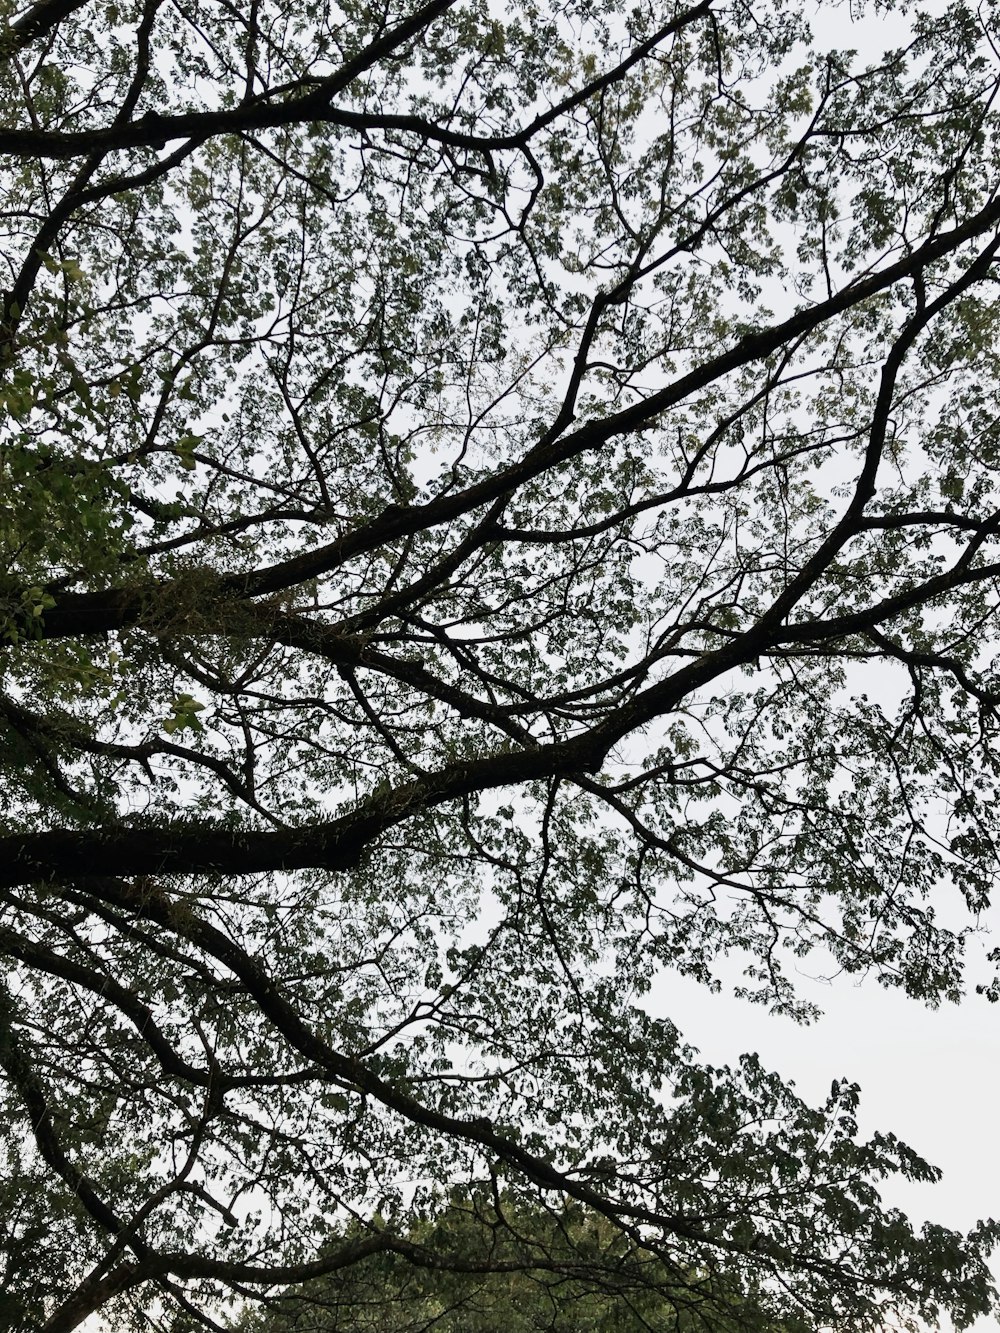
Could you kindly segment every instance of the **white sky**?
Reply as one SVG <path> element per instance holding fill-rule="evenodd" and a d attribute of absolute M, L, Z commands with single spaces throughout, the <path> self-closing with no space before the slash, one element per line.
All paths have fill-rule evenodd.
<path fill-rule="evenodd" d="M 860 1130 L 863 1134 L 890 1129 L 945 1173 L 941 1182 L 934 1186 L 888 1181 L 882 1191 L 886 1202 L 903 1208 L 915 1222 L 930 1220 L 965 1231 L 979 1218 L 1000 1212 L 1000 1008 L 971 993 L 963 1004 L 932 1011 L 894 991 L 846 975 L 829 984 L 804 970 L 799 979 L 799 993 L 825 1010 L 817 1024 L 801 1026 L 725 994 L 713 995 L 697 983 L 666 972 L 647 1001 L 652 1009 L 671 1018 L 709 1064 L 732 1064 L 742 1052 L 757 1052 L 764 1066 L 793 1081 L 807 1104 L 822 1104 L 834 1078 L 846 1078 L 861 1084 Z M 871 17 L 860 23 L 850 21 L 848 5 L 818 4 L 813 29 L 816 47 L 855 47 L 863 57 L 902 39 L 909 24 L 897 15 Z M 975 1327 L 977 1333 L 998 1329 L 996 1321 L 983 1319 Z M 98 1317 L 86 1324 L 91 1329 L 104 1328 Z M 1000 1280 L 1000 1254 L 993 1265 Z"/>
<path fill-rule="evenodd" d="M 902 1208 L 917 1223 L 927 1220 L 966 1231 L 978 1218 L 1000 1213 L 1000 1137 L 997 1110 L 1000 1099 L 1000 1008 L 973 993 L 962 1003 L 931 1011 L 897 991 L 888 992 L 874 982 L 843 976 L 830 984 L 801 975 L 800 994 L 823 1007 L 824 1017 L 808 1028 L 768 1014 L 764 1008 L 713 993 L 694 982 L 666 973 L 655 986 L 651 1007 L 671 1017 L 708 1064 L 731 1064 L 745 1050 L 759 1053 L 763 1065 L 794 1081 L 798 1092 L 808 1104 L 822 1104 L 834 1078 L 847 1078 L 862 1085 L 859 1127 L 863 1136 L 878 1130 L 891 1130 L 945 1173 L 938 1185 L 918 1185 L 888 1180 L 882 1192 L 887 1203 Z M 987 1318 L 975 1324 L 976 1333 L 997 1329 L 997 1322 Z M 1000 1279 L 1000 1255 L 996 1255 L 993 1270 Z"/>

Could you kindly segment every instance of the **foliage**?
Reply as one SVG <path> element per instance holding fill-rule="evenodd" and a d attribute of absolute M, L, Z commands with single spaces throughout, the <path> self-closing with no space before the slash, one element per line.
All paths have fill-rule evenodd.
<path fill-rule="evenodd" d="M 399 1252 L 388 1251 L 279 1295 L 264 1312 L 239 1322 L 241 1333 L 420 1333 L 494 1333 L 500 1327 L 513 1333 L 646 1333 L 658 1329 L 681 1333 L 703 1328 L 702 1307 L 710 1309 L 711 1326 L 723 1333 L 755 1327 L 742 1317 L 749 1307 L 728 1293 L 721 1300 L 708 1275 L 689 1274 L 683 1284 L 654 1254 L 628 1242 L 605 1217 L 565 1200 L 550 1208 L 527 1207 L 510 1191 L 491 1197 L 482 1192 L 463 1195 L 457 1192 L 434 1207 L 417 1210 Z M 337 1235 L 335 1246 L 360 1237 L 362 1230 L 353 1224 Z M 442 1257 L 453 1263 L 458 1254 L 465 1266 L 460 1270 L 435 1267 Z M 780 1333 L 805 1333 L 808 1325 L 783 1325 Z M 674 1291 L 678 1304 L 665 1302 L 663 1289 Z M 731 1318 L 723 1311 L 726 1299 L 733 1305 Z"/>
<path fill-rule="evenodd" d="M 1000 539 L 996 4 L 959 0 L 938 11 L 737 0 L 623 7 L 608 0 L 432 0 L 421 7 L 290 0 L 0 0 L 2 315 L 0 319 L 0 800 L 2 1316 L 13 1329 L 208 1327 L 328 1272 L 350 1286 L 387 1263 L 399 1284 L 426 1280 L 412 1239 L 450 1189 L 516 1199 L 533 1219 L 577 1207 L 607 1230 L 573 1273 L 574 1292 L 615 1290 L 622 1252 L 652 1255 L 650 1299 L 679 1311 L 697 1280 L 705 1328 L 825 1327 L 859 1333 L 973 1319 L 994 1307 L 986 1259 L 997 1229 L 915 1231 L 877 1192 L 887 1174 L 933 1180 L 935 1171 L 889 1133 L 859 1140 L 850 1081 L 814 1109 L 747 1055 L 731 1068 L 707 1068 L 656 1008 L 655 981 L 666 967 L 801 1020 L 812 1014 L 792 985 L 797 967 L 869 975 L 930 1005 L 962 994 L 964 940 L 986 911 L 997 873 Z M 468 1238 L 437 1228 L 434 1272 L 463 1274 Z M 522 1243 L 498 1215 L 496 1255 Z"/>

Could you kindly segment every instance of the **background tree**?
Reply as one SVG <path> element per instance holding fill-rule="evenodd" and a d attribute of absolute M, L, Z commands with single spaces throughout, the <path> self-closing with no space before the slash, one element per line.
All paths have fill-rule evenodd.
<path fill-rule="evenodd" d="M 678 1306 L 664 1301 L 660 1290 L 667 1275 L 654 1254 L 629 1243 L 603 1215 L 565 1201 L 550 1207 L 524 1206 L 510 1190 L 492 1197 L 481 1191 L 454 1195 L 440 1207 L 415 1216 L 405 1242 L 411 1252 L 384 1253 L 299 1286 L 270 1300 L 264 1310 L 239 1322 L 241 1333 L 423 1333 L 493 1333 L 500 1328 L 515 1333 L 643 1333 L 653 1330 L 699 1330 L 707 1326 L 702 1317 L 705 1306 L 711 1311 L 708 1326 L 723 1332 L 745 1327 L 742 1304 L 734 1293 L 720 1293 L 707 1275 L 690 1274 L 688 1289 Z M 432 1261 L 441 1253 L 453 1258 L 464 1252 L 466 1271 L 435 1269 Z M 733 1302 L 732 1317 L 723 1313 L 726 1300 Z M 794 1324 L 795 1333 L 806 1333 L 807 1323 Z M 341 1247 L 346 1237 L 341 1233 L 330 1244 Z M 793 1333 L 793 1325 L 783 1325 L 781 1333 Z"/>
<path fill-rule="evenodd" d="M 413 1265 L 414 1211 L 440 1209 L 452 1188 L 516 1190 L 524 1208 L 584 1207 L 657 1262 L 657 1297 L 680 1309 L 699 1273 L 706 1328 L 739 1319 L 864 1330 L 978 1316 L 994 1299 L 984 1259 L 996 1231 L 914 1230 L 877 1195 L 887 1172 L 930 1180 L 935 1172 L 889 1134 L 858 1142 L 850 1082 L 814 1110 L 748 1056 L 732 1069 L 705 1068 L 644 999 L 664 966 L 718 986 L 738 959 L 740 993 L 772 1010 L 808 1018 L 788 979 L 788 962 L 877 977 L 930 1004 L 961 994 L 963 934 L 987 907 L 997 868 L 998 377 L 995 6 L 869 16 L 864 54 L 826 50 L 792 0 L 705 0 L 693 5 L 435 0 L 419 9 L 308 0 L 43 0 L 22 11 L 3 1 L 2 18 L 3 435 L 0 945 L 8 965 L 0 1002 L 5 1317 L 9 1325 L 68 1331 L 99 1309 L 116 1328 L 207 1326 L 277 1290 L 389 1254 Z M 614 1246 L 579 1281 L 612 1286 L 621 1272 Z M 464 1239 L 433 1262 L 463 1273 Z"/>

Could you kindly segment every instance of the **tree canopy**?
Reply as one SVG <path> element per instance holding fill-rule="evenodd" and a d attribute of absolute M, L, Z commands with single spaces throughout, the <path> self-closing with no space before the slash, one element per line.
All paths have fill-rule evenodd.
<path fill-rule="evenodd" d="M 0 1199 L 2 1320 L 61 1333 L 95 1315 L 118 1329 L 214 1327 L 297 1285 L 351 1271 L 467 1273 L 469 1239 L 459 1226 L 414 1239 L 454 1196 L 515 1199 L 531 1218 L 577 1207 L 617 1239 L 574 1255 L 572 1283 L 613 1294 L 639 1279 L 624 1256 L 651 1255 L 658 1308 L 690 1308 L 703 1328 L 916 1328 L 946 1312 L 962 1327 L 994 1307 L 987 1259 L 997 1228 L 914 1227 L 878 1195 L 883 1176 L 934 1179 L 934 1169 L 889 1133 L 858 1138 L 855 1084 L 837 1074 L 825 1106 L 810 1107 L 752 1056 L 713 1069 L 656 1008 L 655 980 L 667 968 L 806 1021 L 795 970 L 869 975 L 930 1005 L 962 995 L 964 940 L 985 914 L 997 872 L 1000 541 L 996 4 L 811 6 L 797 1 L 434 0 L 420 7 L 354 0 L 0 0 L 0 408 L 0 796 Z M 552 1287 L 569 1262 L 561 1250 L 525 1249 L 503 1211 L 477 1263 Z"/>
<path fill-rule="evenodd" d="M 238 1324 L 241 1333 L 488 1333 L 651 1333 L 700 1333 L 706 1327 L 729 1333 L 748 1327 L 741 1302 L 718 1288 L 710 1274 L 690 1273 L 686 1292 L 672 1283 L 656 1255 L 630 1242 L 603 1215 L 564 1200 L 547 1207 L 525 1207 L 513 1191 L 490 1192 L 456 1192 L 432 1210 L 416 1213 L 406 1239 L 418 1253 L 464 1256 L 465 1270 L 413 1264 L 404 1253 L 386 1251 L 278 1294 Z M 766 1325 L 766 1333 L 810 1333 L 808 1321 Z M 354 1223 L 327 1243 L 338 1247 L 362 1230 Z M 666 1302 L 661 1292 L 666 1277 L 676 1301 Z"/>

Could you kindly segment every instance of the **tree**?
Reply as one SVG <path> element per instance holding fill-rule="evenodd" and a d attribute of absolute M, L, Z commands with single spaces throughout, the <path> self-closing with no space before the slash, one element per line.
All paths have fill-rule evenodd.
<path fill-rule="evenodd" d="M 501 1328 L 516 1333 L 647 1333 L 650 1329 L 701 1330 L 703 1305 L 710 1306 L 712 1327 L 723 1333 L 743 1327 L 740 1302 L 733 1294 L 714 1291 L 709 1276 L 692 1274 L 683 1300 L 676 1306 L 664 1303 L 659 1291 L 667 1274 L 654 1254 L 632 1245 L 600 1214 L 565 1201 L 552 1208 L 524 1207 L 510 1191 L 492 1197 L 482 1192 L 454 1196 L 438 1208 L 415 1219 L 405 1241 L 425 1264 L 408 1262 L 404 1254 L 386 1252 L 283 1293 L 269 1302 L 266 1310 L 239 1323 L 244 1333 L 335 1333 L 492 1333 Z M 466 1271 L 437 1270 L 429 1263 L 436 1254 L 452 1255 L 464 1253 Z M 724 1315 L 726 1300 L 732 1302 L 733 1318 Z M 347 1237 L 339 1233 L 332 1245 L 341 1246 Z M 792 1333 L 792 1325 L 783 1325 L 781 1333 Z"/>
<path fill-rule="evenodd" d="M 23 12 L 3 0 L 2 630 L 0 895 L 4 1316 L 11 1327 L 71 1330 L 97 1311 L 117 1328 L 212 1326 L 282 1289 L 387 1256 L 421 1270 L 412 1227 L 457 1189 L 516 1192 L 523 1208 L 582 1207 L 657 1262 L 657 1297 L 679 1309 L 699 1277 L 704 1327 L 755 1326 L 914 1327 L 946 1310 L 962 1326 L 993 1307 L 986 1259 L 997 1229 L 916 1231 L 877 1194 L 886 1173 L 931 1180 L 934 1170 L 889 1134 L 859 1141 L 849 1080 L 813 1109 L 748 1056 L 732 1069 L 705 1067 L 648 997 L 663 967 L 725 985 L 772 1010 L 808 1019 L 789 977 L 807 953 L 822 972 L 870 973 L 930 1005 L 961 994 L 963 941 L 988 905 L 997 865 L 998 374 L 995 5 L 958 1 L 936 15 L 869 13 L 860 55 L 812 38 L 796 0 L 716 0 L 623 9 L 607 0 L 433 1 L 419 8 L 313 0 L 39 0 Z M 598 1290 L 621 1277 L 614 1247 L 576 1276 Z M 434 1269 L 464 1271 L 463 1236 L 434 1249 Z"/>

